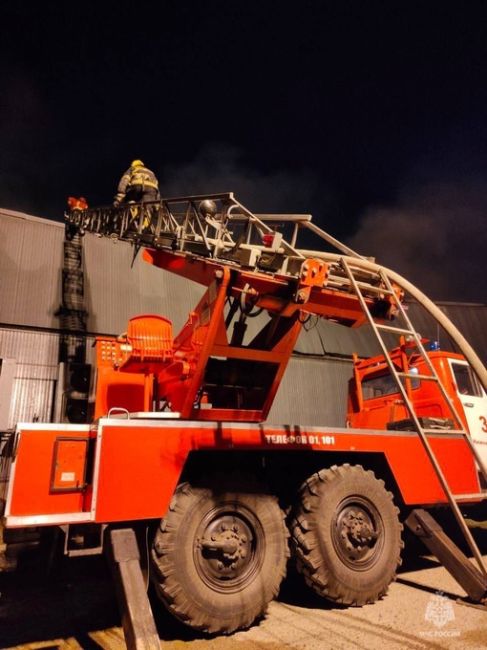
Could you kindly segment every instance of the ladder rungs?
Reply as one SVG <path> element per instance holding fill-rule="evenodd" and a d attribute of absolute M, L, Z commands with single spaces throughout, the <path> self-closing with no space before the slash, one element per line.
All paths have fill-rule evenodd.
<path fill-rule="evenodd" d="M 328 287 L 332 286 L 337 288 L 350 290 L 352 286 L 349 279 L 346 277 L 338 276 L 330 274 L 328 277 L 326 285 Z"/>
<path fill-rule="evenodd" d="M 362 293 L 366 292 L 373 293 L 378 293 L 386 295 L 395 295 L 394 292 L 382 286 L 374 285 L 364 281 L 360 281 L 356 280 L 355 282 Z M 328 281 L 328 286 L 333 285 L 337 285 L 341 287 L 347 286 L 351 286 L 350 280 L 345 276 L 338 276 L 330 273 Z"/>
<path fill-rule="evenodd" d="M 367 283 L 361 282 L 357 282 L 358 287 L 360 288 L 362 292 L 366 291 L 374 293 L 378 293 L 386 295 L 395 295 L 394 292 L 379 286 L 371 285 Z"/>
<path fill-rule="evenodd" d="M 413 379 L 426 380 L 438 382 L 439 381 L 438 377 L 430 375 L 417 374 L 402 372 L 397 371 L 397 376 Z"/>
<path fill-rule="evenodd" d="M 475 499 L 483 499 L 487 498 L 487 491 L 483 491 L 483 492 L 474 493 L 458 494 L 454 494 L 452 495 L 455 500 L 455 501 L 459 501 Z"/>
<path fill-rule="evenodd" d="M 442 428 L 422 428 L 422 432 L 429 434 L 434 434 L 443 433 L 460 435 L 469 436 L 468 432 L 467 432 L 463 430 Z"/>
<path fill-rule="evenodd" d="M 371 281 L 384 283 L 383 277 L 375 270 L 371 270 L 360 267 L 354 267 L 353 263 L 347 263 L 348 268 L 355 281 Z M 331 267 L 332 274 L 333 273 L 340 276 L 348 276 L 346 269 L 340 264 L 336 262 L 332 262 Z"/>
<path fill-rule="evenodd" d="M 396 295 L 395 299 L 406 327 L 396 327 L 389 325 L 376 323 L 363 297 L 361 289 L 355 277 L 346 260 L 342 258 L 341 263 L 349 278 L 352 286 L 361 303 L 364 312 L 381 346 L 384 350 L 384 354 L 399 389 L 403 396 L 403 402 L 406 406 L 414 422 L 414 427 L 427 453 L 434 471 L 442 486 L 454 515 L 466 541 L 479 566 L 482 580 L 479 584 L 481 593 L 485 596 L 485 579 L 487 575 L 487 570 L 480 551 L 461 513 L 458 502 L 477 502 L 487 500 L 487 491 L 467 494 L 453 494 L 443 473 L 439 461 L 429 443 L 426 434 L 439 435 L 460 433 L 469 444 L 474 458 L 476 458 L 475 450 L 466 437 L 467 433 L 460 430 L 423 428 L 412 402 L 400 380 L 402 378 L 412 379 L 414 378 L 426 381 L 433 381 L 437 383 L 454 418 L 451 424 L 461 426 L 461 422 L 453 404 L 442 384 L 433 366 L 428 362 L 429 369 L 433 375 L 414 375 L 409 372 L 397 372 L 390 356 L 385 349 L 385 343 L 379 331 L 391 332 L 399 335 L 412 336 L 415 341 L 423 359 L 429 360 L 421 344 L 420 337 L 407 317 Z M 381 270 L 378 275 L 390 291 L 392 287 L 389 278 Z M 483 470 L 482 475 L 486 478 Z"/>
<path fill-rule="evenodd" d="M 388 325 L 380 324 L 376 324 L 376 327 L 383 330 L 397 333 L 398 334 L 410 335 L 414 335 L 415 331 L 404 328 L 401 328 Z"/>

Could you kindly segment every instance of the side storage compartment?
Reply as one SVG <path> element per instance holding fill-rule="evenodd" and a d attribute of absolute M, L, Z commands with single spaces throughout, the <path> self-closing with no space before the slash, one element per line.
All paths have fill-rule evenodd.
<path fill-rule="evenodd" d="M 6 484 L 6 499 L 5 514 L 7 527 L 44 525 L 60 523 L 67 519 L 87 522 L 90 518 L 90 497 L 89 492 L 92 438 L 89 425 L 35 424 L 18 424 L 13 451 L 11 453 L 11 464 L 10 475 Z"/>

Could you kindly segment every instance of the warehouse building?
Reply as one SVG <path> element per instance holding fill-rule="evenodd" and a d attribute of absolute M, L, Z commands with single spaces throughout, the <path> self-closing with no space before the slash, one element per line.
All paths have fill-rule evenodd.
<path fill-rule="evenodd" d="M 17 422 L 58 421 L 66 417 L 67 372 L 60 360 L 70 315 L 63 311 L 63 292 L 67 281 L 65 231 L 63 224 L 13 211 L 0 209 L 0 416 L 0 432 L 14 428 Z M 96 334 L 116 335 L 125 331 L 129 319 L 138 314 L 161 314 L 171 319 L 176 333 L 203 293 L 203 287 L 145 263 L 128 244 L 87 234 L 82 240 L 83 286 L 78 295 L 83 332 L 76 337 L 82 351 L 81 365 L 93 367 L 95 356 L 94 343 Z M 269 416 L 270 422 L 343 427 L 345 420 L 347 383 L 352 373 L 351 353 L 368 356 L 378 353 L 377 344 L 367 326 L 354 330 L 321 320 L 311 319 L 301 335 Z M 457 326 L 486 364 L 487 360 L 487 304 L 444 303 L 439 306 Z M 437 325 L 414 305 L 409 305 L 409 315 L 422 335 L 439 341 L 444 349 L 452 349 L 450 339 L 437 330 Z"/>

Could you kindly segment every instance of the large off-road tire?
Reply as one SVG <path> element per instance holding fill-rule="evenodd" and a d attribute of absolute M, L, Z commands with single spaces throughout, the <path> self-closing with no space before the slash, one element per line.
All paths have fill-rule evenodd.
<path fill-rule="evenodd" d="M 392 494 L 385 489 L 383 481 L 377 479 L 372 471 L 365 471 L 362 467 L 345 464 L 320 471 L 312 475 L 303 485 L 300 492 L 300 500 L 291 519 L 292 543 L 299 571 L 303 573 L 306 581 L 317 593 L 336 603 L 358 606 L 374 602 L 385 594 L 401 561 L 400 555 L 403 544 L 401 538 L 402 527 L 398 518 L 399 509 L 393 503 Z"/>
<path fill-rule="evenodd" d="M 284 521 L 284 516 L 275 498 L 253 480 L 240 476 L 226 478 L 220 477 L 204 487 L 195 487 L 186 482 L 177 488 L 167 515 L 162 521 L 155 536 L 151 556 L 151 575 L 158 595 L 169 611 L 186 624 L 209 633 L 230 633 L 240 628 L 248 627 L 258 617 L 264 614 L 270 601 L 276 596 L 285 573 L 288 554 L 288 534 Z"/>

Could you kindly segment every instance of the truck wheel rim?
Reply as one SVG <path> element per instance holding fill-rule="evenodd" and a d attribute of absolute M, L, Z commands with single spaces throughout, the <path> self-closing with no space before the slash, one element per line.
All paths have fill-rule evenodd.
<path fill-rule="evenodd" d="M 265 543 L 264 532 L 259 520 L 249 511 L 244 510 L 235 511 L 223 506 L 211 510 L 202 520 L 198 528 L 193 553 L 195 567 L 201 579 L 212 589 L 224 593 L 236 592 L 246 585 L 250 583 L 259 572 L 264 558 Z"/>
<path fill-rule="evenodd" d="M 355 570 L 366 570 L 376 563 L 380 557 L 384 543 L 384 525 L 379 512 L 372 502 L 362 497 L 352 496 L 343 500 L 337 508 L 335 517 L 332 522 L 332 538 L 335 549 L 342 562 Z"/>

